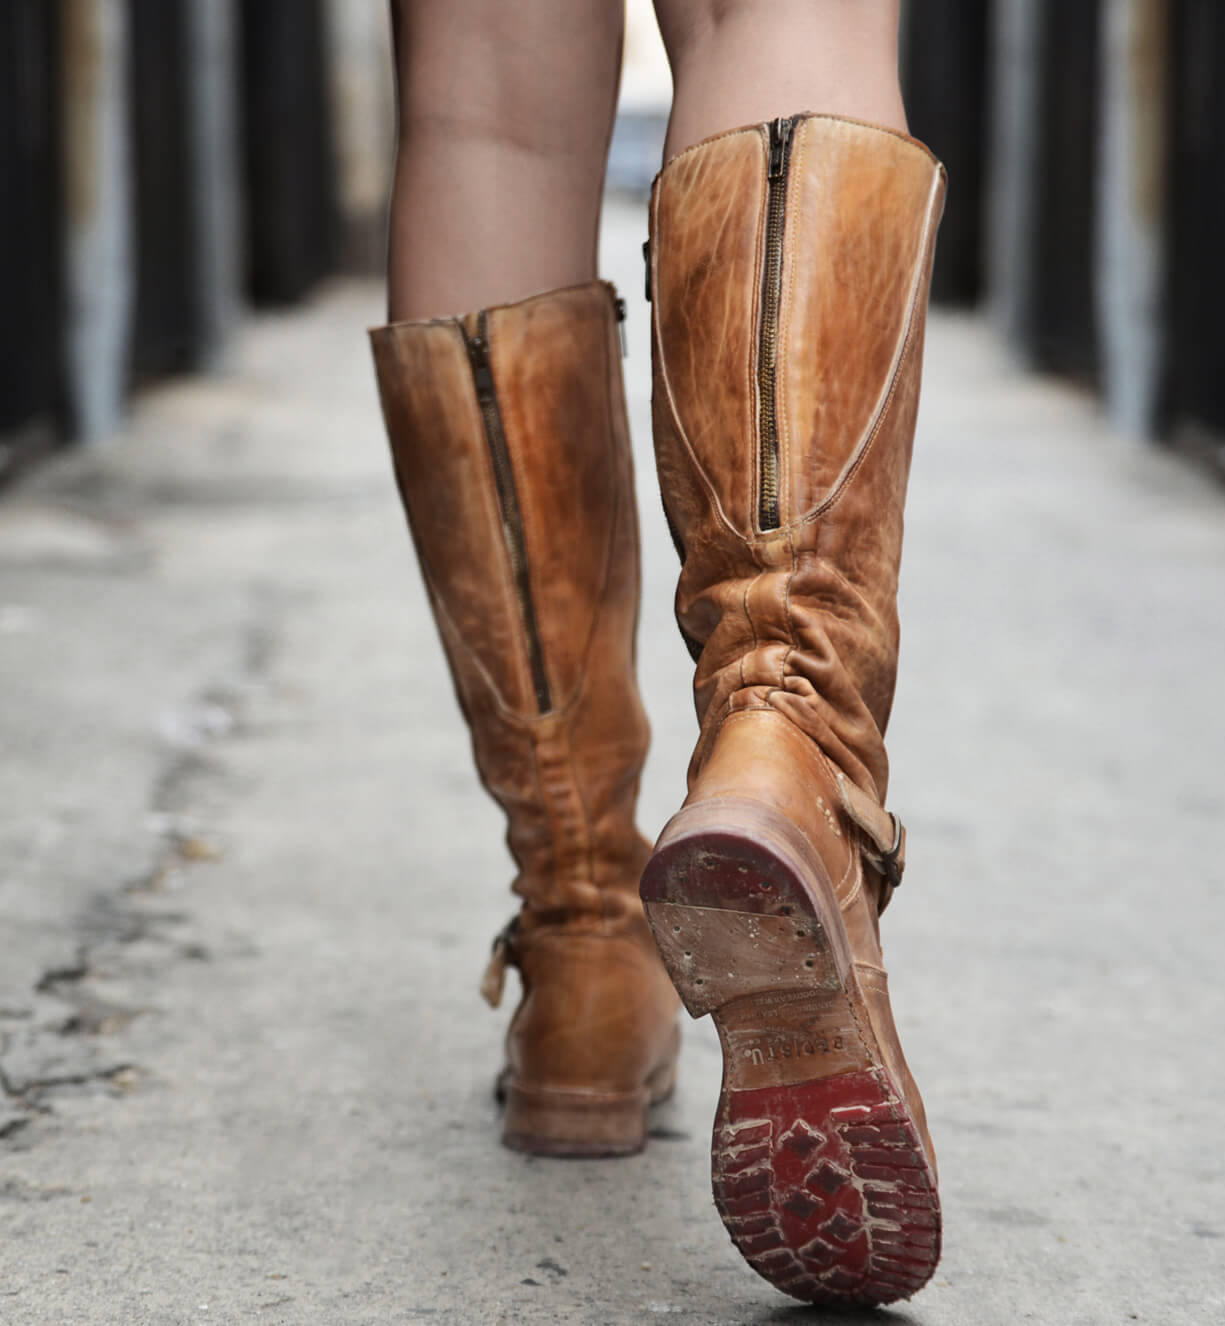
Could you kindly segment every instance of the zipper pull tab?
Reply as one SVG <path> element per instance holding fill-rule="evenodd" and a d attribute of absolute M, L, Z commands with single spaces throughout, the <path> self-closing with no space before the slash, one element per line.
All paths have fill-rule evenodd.
<path fill-rule="evenodd" d="M 490 364 L 488 342 L 484 334 L 478 334 L 470 338 L 468 343 L 478 397 L 487 398 L 494 394 L 493 378 Z"/>
<path fill-rule="evenodd" d="M 628 343 L 626 327 L 627 308 L 626 301 L 618 296 L 615 301 L 615 306 L 621 353 L 623 360 L 628 354 Z"/>
<path fill-rule="evenodd" d="M 770 128 L 770 147 L 769 180 L 774 181 L 783 177 L 787 148 L 792 130 L 792 119 L 785 117 L 779 117 L 772 122 Z"/>
<path fill-rule="evenodd" d="M 644 274 L 645 296 L 647 302 L 650 303 L 652 299 L 651 278 L 650 247 L 649 239 L 643 243 L 642 248 L 645 270 Z"/>

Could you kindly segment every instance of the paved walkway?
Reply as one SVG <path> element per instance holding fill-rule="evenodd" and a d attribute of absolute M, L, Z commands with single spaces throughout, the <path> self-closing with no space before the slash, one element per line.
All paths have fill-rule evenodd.
<path fill-rule="evenodd" d="M 719 1057 L 708 1023 L 688 1028 L 679 1096 L 661 1111 L 648 1155 L 619 1163 L 533 1162 L 500 1149 L 490 1086 L 503 1022 L 475 994 L 489 939 L 510 912 L 499 816 L 479 792 L 388 475 L 362 329 L 380 315 L 374 286 L 337 286 L 307 312 L 252 322 L 230 376 L 150 392 L 113 450 L 55 465 L 0 502 L 0 1237 L 0 1322 L 639 1323 L 661 1317 L 707 1326 L 806 1320 L 744 1267 L 714 1215 L 705 1171 Z M 938 317 L 931 331 L 903 588 L 904 666 L 893 726 L 894 801 L 910 825 L 911 867 L 885 925 L 901 1029 L 929 1105 L 946 1195 L 947 1253 L 933 1284 L 913 1303 L 870 1320 L 930 1326 L 1225 1321 L 1221 934 L 1225 932 L 1225 494 L 1176 461 L 1108 435 L 1082 396 L 1015 373 L 976 321 Z M 656 738 L 640 818 L 653 834 L 677 803 L 693 734 L 688 658 L 670 619 L 675 562 L 651 482 L 639 213 L 611 209 L 607 268 L 632 299 L 629 365 L 647 547 L 641 663 Z"/>

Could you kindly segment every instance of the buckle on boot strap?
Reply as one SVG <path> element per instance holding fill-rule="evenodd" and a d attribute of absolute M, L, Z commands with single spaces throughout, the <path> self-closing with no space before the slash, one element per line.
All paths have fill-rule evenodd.
<path fill-rule="evenodd" d="M 896 815 L 881 808 L 875 800 L 856 785 L 850 782 L 842 772 L 835 772 L 835 780 L 843 809 L 855 824 L 863 831 L 862 854 L 870 866 L 881 875 L 888 886 L 888 893 L 882 898 L 880 910 L 887 903 L 889 894 L 901 884 L 905 863 L 906 830 Z"/>

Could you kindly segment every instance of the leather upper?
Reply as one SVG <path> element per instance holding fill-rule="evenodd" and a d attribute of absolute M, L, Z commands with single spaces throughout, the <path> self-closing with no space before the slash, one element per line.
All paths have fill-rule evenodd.
<path fill-rule="evenodd" d="M 684 555 L 675 608 L 683 631 L 701 649 L 695 688 L 703 735 L 694 759 L 697 770 L 723 716 L 746 704 L 776 706 L 812 737 L 849 778 L 883 804 L 888 782 L 883 736 L 893 698 L 898 642 L 896 590 L 931 258 L 944 194 L 944 171 L 922 144 L 890 131 L 827 116 L 805 116 L 795 123 L 788 174 L 777 357 L 780 529 L 759 529 L 760 408 L 757 367 L 769 169 L 768 126 L 752 126 L 701 143 L 674 158 L 659 176 L 652 191 L 650 240 L 655 376 L 653 403 L 657 459 L 666 508 Z"/>
<path fill-rule="evenodd" d="M 482 781 L 507 814 L 509 848 L 519 869 L 513 887 L 525 904 L 498 956 L 520 967 L 525 992 L 508 1034 L 508 1066 L 528 1087 L 637 1090 L 671 1047 L 677 1001 L 644 924 L 636 887 L 649 846 L 634 827 L 635 802 L 649 735 L 634 673 L 639 581 L 637 516 L 621 374 L 614 290 L 597 281 L 456 319 L 396 324 L 370 333 L 398 484 Z M 482 326 L 525 555 L 530 618 L 524 612 L 486 419 L 478 396 L 470 347 Z M 547 683 L 549 705 L 543 710 L 533 675 L 533 634 Z M 500 996 L 500 974 L 490 983 L 490 999 Z"/>

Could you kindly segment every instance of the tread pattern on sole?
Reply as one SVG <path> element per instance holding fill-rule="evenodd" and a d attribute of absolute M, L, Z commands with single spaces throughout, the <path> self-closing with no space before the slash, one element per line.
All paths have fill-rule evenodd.
<path fill-rule="evenodd" d="M 712 1140 L 712 1175 L 716 1204 L 733 1241 L 752 1267 L 774 1286 L 799 1299 L 824 1306 L 879 1305 L 911 1296 L 929 1280 L 939 1259 L 941 1231 L 934 1176 L 909 1117 L 883 1070 L 871 1070 L 784 1086 L 725 1092 Z"/>

